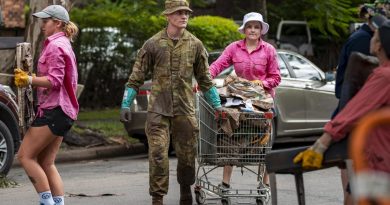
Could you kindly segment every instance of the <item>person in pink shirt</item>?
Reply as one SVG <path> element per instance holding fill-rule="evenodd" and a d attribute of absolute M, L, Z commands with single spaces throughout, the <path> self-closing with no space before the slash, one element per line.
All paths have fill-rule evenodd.
<path fill-rule="evenodd" d="M 241 77 L 254 82 L 260 85 L 274 97 L 275 95 L 275 89 L 279 84 L 281 80 L 280 70 L 278 65 L 276 49 L 270 44 L 262 40 L 261 36 L 266 34 L 268 32 L 269 26 L 263 19 L 262 15 L 260 13 L 252 12 L 244 15 L 243 23 L 238 30 L 245 35 L 245 39 L 234 42 L 227 46 L 220 57 L 210 65 L 209 70 L 212 78 L 214 78 L 225 69 L 233 65 L 236 73 L 238 77 Z M 232 172 L 232 166 L 224 166 L 223 179 L 219 187 L 227 189 L 230 188 L 230 180 Z M 264 177 L 263 182 L 268 185 L 269 183 L 267 173 Z"/>
<path fill-rule="evenodd" d="M 75 55 L 72 48 L 71 43 L 78 33 L 78 29 L 76 25 L 70 21 L 68 13 L 64 7 L 57 5 L 52 5 L 47 7 L 40 12 L 34 13 L 33 16 L 42 19 L 41 28 L 46 38 L 38 63 L 37 76 L 30 76 L 19 68 L 15 69 L 15 85 L 19 87 L 33 86 L 37 88 L 38 108 L 37 114 L 34 120 L 24 136 L 22 143 L 18 152 L 18 158 L 28 176 L 39 195 L 40 205 L 64 205 L 64 196 L 63 183 L 54 162 L 64 136 L 70 129 L 77 117 L 79 106 L 76 96 L 78 75 Z"/>
<path fill-rule="evenodd" d="M 261 36 L 266 34 L 268 32 L 269 26 L 266 22 L 264 22 L 261 14 L 254 12 L 252 12 L 245 15 L 242 26 L 239 28 L 239 32 L 244 34 L 245 38 L 242 40 L 236 41 L 227 46 L 219 58 L 211 64 L 209 70 L 212 78 L 214 78 L 225 69 L 233 65 L 236 73 L 238 77 L 241 77 L 251 81 L 255 81 L 264 87 L 273 97 L 275 94 L 274 88 L 278 86 L 281 80 L 280 72 L 277 60 L 277 56 L 276 49 L 270 44 L 262 40 Z"/>
<path fill-rule="evenodd" d="M 346 137 L 355 127 L 357 122 L 363 117 L 369 113 L 377 110 L 381 108 L 390 106 L 390 20 L 386 20 L 375 32 L 370 43 L 370 53 L 376 56 L 379 61 L 379 66 L 370 75 L 362 88 L 346 105 L 343 110 L 339 113 L 330 121 L 325 125 L 323 135 L 316 141 L 314 145 L 297 155 L 294 159 L 294 163 L 302 163 L 302 168 L 321 168 L 323 158 L 323 154 L 328 148 L 331 143 L 336 142 Z M 366 147 L 366 159 L 370 168 L 375 170 L 390 173 L 390 127 L 383 126 L 376 129 L 371 133 L 369 142 Z M 348 139 L 353 141 L 353 138 Z"/>

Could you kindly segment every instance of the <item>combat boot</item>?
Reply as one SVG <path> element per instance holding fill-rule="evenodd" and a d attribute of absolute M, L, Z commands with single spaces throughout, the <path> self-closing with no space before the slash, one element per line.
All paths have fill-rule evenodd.
<path fill-rule="evenodd" d="M 191 190 L 191 186 L 189 185 L 181 185 L 180 188 L 180 205 L 192 205 L 193 202 Z"/>
<path fill-rule="evenodd" d="M 163 205 L 163 196 L 155 195 L 156 196 L 152 196 L 152 205 Z"/>

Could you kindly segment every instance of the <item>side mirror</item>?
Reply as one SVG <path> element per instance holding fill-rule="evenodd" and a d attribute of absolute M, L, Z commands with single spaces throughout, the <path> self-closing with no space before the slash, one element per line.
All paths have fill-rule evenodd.
<path fill-rule="evenodd" d="M 325 81 L 328 82 L 336 80 L 335 79 L 335 73 L 333 72 L 326 72 L 325 75 Z"/>

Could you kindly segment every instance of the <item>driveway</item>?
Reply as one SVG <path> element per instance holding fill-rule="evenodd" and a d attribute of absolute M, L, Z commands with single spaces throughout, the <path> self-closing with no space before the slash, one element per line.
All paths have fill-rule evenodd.
<path fill-rule="evenodd" d="M 148 192 L 148 162 L 146 154 L 102 160 L 86 161 L 71 163 L 61 163 L 58 167 L 63 178 L 67 195 L 65 200 L 66 204 L 79 205 L 119 205 L 123 204 L 138 205 L 147 205 L 152 204 Z M 307 204 L 326 205 L 337 205 L 342 204 L 342 191 L 338 168 L 328 169 L 304 174 Z M 15 167 L 11 169 L 8 177 L 18 182 L 21 185 L 15 188 L 0 189 L 0 204 L 5 205 L 37 205 L 38 197 L 23 170 L 19 167 Z M 277 175 L 278 191 L 278 200 L 280 205 L 297 205 L 297 201 L 293 176 L 287 175 Z M 176 166 L 177 162 L 176 158 L 170 158 L 170 190 L 168 194 L 165 198 L 166 205 L 177 205 L 179 196 L 179 187 L 176 181 Z M 239 169 L 235 169 L 232 184 L 235 187 L 242 187 L 254 183 L 256 178 L 245 171 L 242 177 Z M 220 170 L 209 177 L 217 181 L 222 177 L 222 171 Z M 239 203 L 248 202 L 244 204 L 255 204 L 254 200 L 240 199 Z M 220 204 L 220 201 L 208 201 L 207 204 Z M 74 196 L 78 194 L 84 194 L 90 197 Z M 233 204 L 238 204 L 238 200 L 232 200 Z M 103 194 L 107 194 L 107 196 L 99 196 Z"/>

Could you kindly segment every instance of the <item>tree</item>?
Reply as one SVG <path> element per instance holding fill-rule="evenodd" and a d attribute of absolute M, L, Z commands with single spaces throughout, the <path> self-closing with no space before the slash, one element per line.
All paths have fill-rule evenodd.
<path fill-rule="evenodd" d="M 326 37 L 336 40 L 341 40 L 347 36 L 348 34 L 349 23 L 357 21 L 356 16 L 358 4 L 365 2 L 364 0 L 329 0 L 325 1 L 321 0 L 304 0 L 300 1 L 290 0 L 285 0 L 276 4 L 269 3 L 269 12 L 271 25 L 276 25 L 281 19 L 302 20 L 307 20 L 311 28 L 317 30 Z"/>

